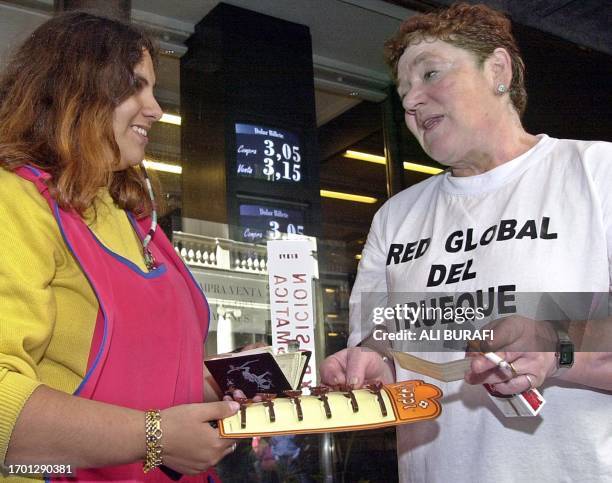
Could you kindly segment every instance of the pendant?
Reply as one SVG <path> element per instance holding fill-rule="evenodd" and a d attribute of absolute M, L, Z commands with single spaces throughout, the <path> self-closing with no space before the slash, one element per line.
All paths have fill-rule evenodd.
<path fill-rule="evenodd" d="M 149 271 L 155 270 L 157 268 L 155 259 L 153 255 L 148 248 L 144 248 L 143 253 L 145 265 Z"/>

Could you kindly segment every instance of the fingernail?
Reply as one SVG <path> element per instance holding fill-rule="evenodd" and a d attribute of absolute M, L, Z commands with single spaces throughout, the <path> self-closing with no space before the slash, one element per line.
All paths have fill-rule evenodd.
<path fill-rule="evenodd" d="M 231 401 L 229 405 L 230 405 L 230 409 L 234 412 L 238 411 L 240 407 L 240 405 L 239 403 L 235 401 Z"/>
<path fill-rule="evenodd" d="M 349 380 L 349 384 L 354 386 L 355 385 L 358 383 L 358 377 L 356 376 L 351 376 Z"/>
<path fill-rule="evenodd" d="M 336 377 L 334 377 L 333 382 L 334 385 L 337 385 L 339 382 L 338 378 Z"/>

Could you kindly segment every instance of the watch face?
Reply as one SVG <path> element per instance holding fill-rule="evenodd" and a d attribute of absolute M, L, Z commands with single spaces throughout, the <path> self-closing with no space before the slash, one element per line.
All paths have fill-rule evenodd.
<path fill-rule="evenodd" d="M 572 366 L 574 362 L 574 350 L 573 343 L 569 342 L 565 342 L 561 341 L 559 345 L 559 367 L 565 367 Z"/>

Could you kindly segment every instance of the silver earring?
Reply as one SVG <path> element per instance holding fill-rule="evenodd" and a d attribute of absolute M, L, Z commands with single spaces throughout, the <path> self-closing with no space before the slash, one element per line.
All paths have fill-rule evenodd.
<path fill-rule="evenodd" d="M 507 91 L 507 88 L 505 84 L 501 83 L 497 86 L 497 93 L 501 95 Z"/>

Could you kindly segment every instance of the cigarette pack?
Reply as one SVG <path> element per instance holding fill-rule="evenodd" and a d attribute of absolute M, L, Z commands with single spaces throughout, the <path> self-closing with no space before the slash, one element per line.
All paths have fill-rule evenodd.
<path fill-rule="evenodd" d="M 541 393 L 535 388 L 529 389 L 519 394 L 511 395 L 507 395 L 496 392 L 490 384 L 484 384 L 485 389 L 487 390 L 492 400 L 505 417 L 526 417 L 537 416 L 546 402 Z"/>

